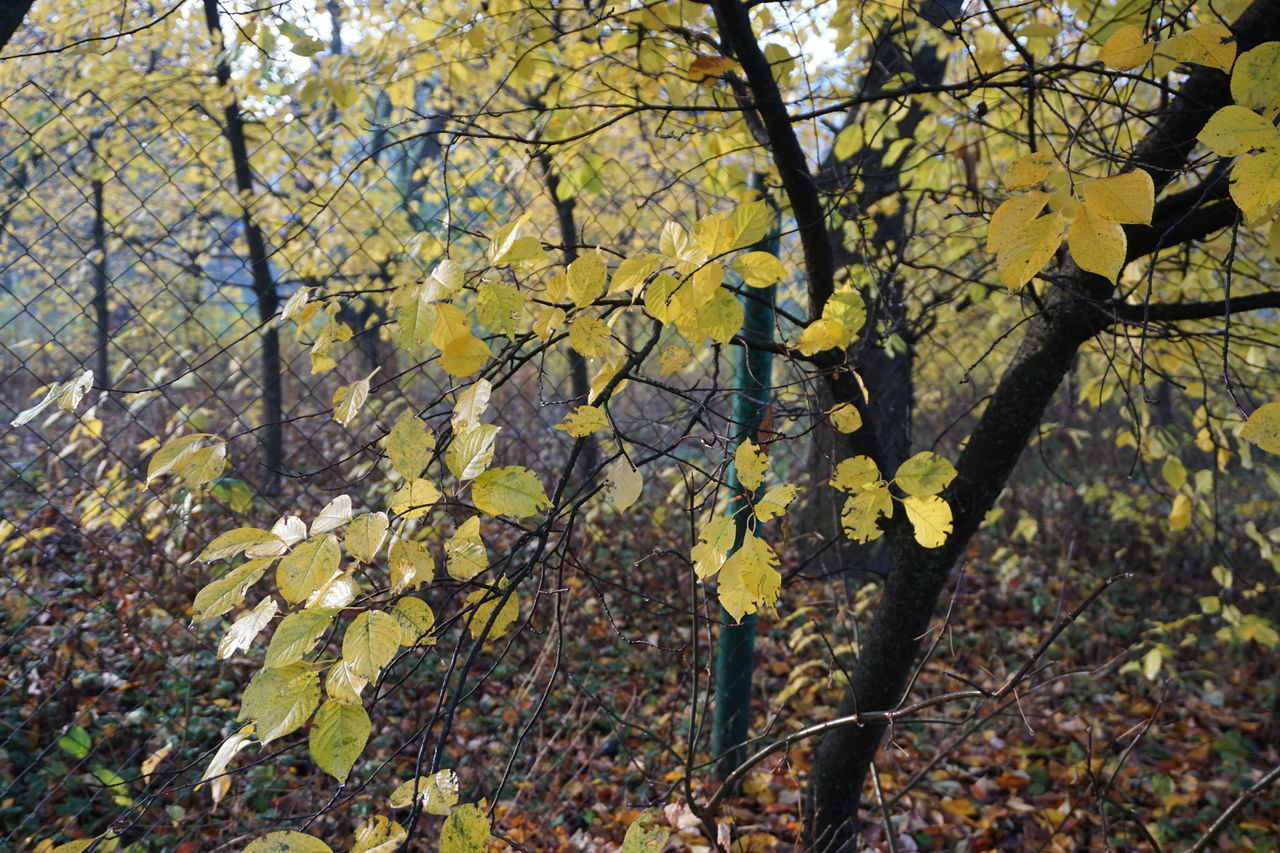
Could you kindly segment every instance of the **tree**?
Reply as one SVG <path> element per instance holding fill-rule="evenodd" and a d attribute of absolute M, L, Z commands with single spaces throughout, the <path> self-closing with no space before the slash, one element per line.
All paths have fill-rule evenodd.
<path fill-rule="evenodd" d="M 429 215 L 410 225 L 402 189 L 395 229 L 348 281 L 315 275 L 276 315 L 263 231 L 280 235 L 282 263 L 299 266 L 349 208 L 352 180 L 382 149 L 339 160 L 329 194 L 275 179 L 276 206 L 250 215 L 254 181 L 237 180 L 263 330 L 295 321 L 320 373 L 333 367 L 329 348 L 351 336 L 336 307 L 351 292 L 385 306 L 404 371 L 342 383 L 324 415 L 355 431 L 360 485 L 311 516 L 227 530 L 199 556 L 226 569 L 197 595 L 196 616 L 208 622 L 240 609 L 219 650 L 230 657 L 269 633 L 262 665 L 245 689 L 239 720 L 204 775 L 217 780 L 245 744 L 292 738 L 310 720 L 310 756 L 341 784 L 352 775 L 375 727 L 369 698 L 397 688 L 444 646 L 449 649 L 433 707 L 398 748 L 417 752 L 413 776 L 389 797 L 410 816 L 384 833 L 396 842 L 415 833 L 424 812 L 446 817 L 442 837 L 488 837 L 489 814 L 458 799 L 456 775 L 448 766 L 452 725 L 500 641 L 563 624 L 561 592 L 601 581 L 583 560 L 593 523 L 628 524 L 635 501 L 652 513 L 676 499 L 683 532 L 646 548 L 682 553 L 693 654 L 691 732 L 698 717 L 699 636 L 770 611 L 781 591 L 779 524 L 802 488 L 816 497 L 790 510 L 790 527 L 883 579 L 836 718 L 806 721 L 780 745 L 821 736 L 808 784 L 806 844 L 819 852 L 856 850 L 863 790 L 889 723 L 937 703 L 1002 699 L 1034 677 L 1030 664 L 1002 682 L 910 703 L 913 677 L 946 588 L 1071 372 L 1100 363 L 1145 392 L 1148 370 L 1175 386 L 1196 370 L 1216 372 L 1193 406 L 1212 478 L 1275 446 L 1274 378 L 1251 365 L 1271 362 L 1279 297 L 1263 286 L 1275 263 L 1280 6 L 1269 0 L 1224 9 L 1065 2 L 963 12 L 957 4 L 833 3 L 793 15 L 786 6 L 737 0 L 598 8 L 497 1 L 447 4 L 427 15 L 391 7 L 361 10 L 359 41 L 316 66 L 298 100 L 380 125 L 387 149 L 440 141 Z M 564 382 L 555 427 L 540 438 L 555 460 L 524 452 L 496 419 L 530 387 Z M 289 152 L 298 126 L 294 71 L 266 48 L 254 117 L 282 139 L 267 151 Z M 147 479 L 175 476 L 196 491 L 214 477 L 219 438 L 201 430 L 170 439 L 153 457 Z M 780 361 L 768 384 L 776 415 L 733 404 L 759 389 L 720 370 L 729 349 Z M 304 24 L 246 11 L 253 25 L 313 56 L 325 46 Z M 1218 510 L 1182 473 L 1170 514 L 1175 531 Z M 1178 444 L 1143 441 L 1150 415 L 1121 409 L 1141 462 L 1178 460 Z M 747 179 L 758 172 L 784 208 L 781 244 L 762 252 L 775 213 Z M 240 174 L 248 153 L 234 100 L 223 123 Z M 830 28 L 839 58 L 812 75 L 803 71 Z M 775 330 L 743 322 L 779 288 Z M 728 785 L 698 813 L 711 838 Z M 854 545 L 880 549 L 865 559 L 831 540 L 834 527 Z M 951 422 L 919 442 L 921 414 Z M 924 413 L 914 389 L 925 379 L 938 394 Z M 374 81 L 379 92 L 361 100 L 347 80 Z M 227 54 L 216 77 L 226 87 L 236 67 Z M 719 742 L 738 766 L 742 744 Z M 292 202 L 315 205 L 298 224 Z M 488 780 L 495 799 L 508 779 Z"/>

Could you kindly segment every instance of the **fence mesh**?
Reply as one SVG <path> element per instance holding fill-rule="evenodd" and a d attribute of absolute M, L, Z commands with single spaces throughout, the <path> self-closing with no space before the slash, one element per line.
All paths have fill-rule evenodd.
<path fill-rule="evenodd" d="M 410 363 L 394 345 L 385 291 L 428 274 L 447 243 L 469 251 L 496 224 L 522 210 L 556 208 L 547 177 L 569 178 L 515 146 L 469 145 L 434 133 L 431 121 L 399 126 L 372 120 L 357 128 L 321 108 L 265 134 L 266 122 L 247 122 L 248 155 L 259 189 L 250 199 L 238 190 L 224 125 L 180 84 L 78 94 L 40 82 L 57 56 L 9 63 L 0 92 L 0 344 L 0 552 L 0 847 L 18 850 L 46 837 L 92 837 L 112 827 L 126 839 L 166 850 L 202 849 L 228 832 L 216 810 L 193 806 L 192 788 L 224 735 L 247 670 L 214 657 L 214 638 L 192 624 L 191 598 L 213 575 L 191 557 L 229 522 L 268 526 L 285 512 L 310 517 L 340 489 L 357 489 L 397 411 L 442 399 L 453 381 L 443 371 Z M 594 172 L 632 185 L 577 211 L 578 236 L 547 235 L 553 252 L 588 251 L 598 244 L 625 250 L 656 233 L 653 225 L 699 203 L 676 169 L 630 154 L 593 162 Z M 546 442 L 576 396 L 566 349 L 555 347 L 496 393 L 493 411 L 507 438 L 506 463 L 528 465 L 549 481 L 563 470 L 567 443 Z M 677 445 L 687 429 L 723 432 L 729 358 L 713 348 L 685 376 L 687 395 L 636 394 L 611 412 L 637 441 Z M 166 439 L 191 430 L 230 436 L 228 469 L 199 496 L 167 482 L 145 482 L 149 457 Z M 263 310 L 248 229 L 264 221 L 272 292 L 281 305 L 303 288 L 320 295 L 351 332 L 349 340 L 325 342 Z M 329 415 L 337 388 L 369 376 L 381 406 L 374 425 L 339 426 Z M 52 389 L 91 370 L 94 376 L 79 410 L 50 406 L 23 425 L 9 426 Z M 324 803 L 259 773 L 253 809 L 269 811 L 288 795 L 323 811 Z M 566 714 L 608 720 L 611 701 L 584 688 Z M 268 405 L 273 370 L 282 391 L 282 418 L 273 421 Z M 274 459 L 266 436 L 277 428 L 283 451 Z M 278 367 L 263 353 L 278 345 Z"/>

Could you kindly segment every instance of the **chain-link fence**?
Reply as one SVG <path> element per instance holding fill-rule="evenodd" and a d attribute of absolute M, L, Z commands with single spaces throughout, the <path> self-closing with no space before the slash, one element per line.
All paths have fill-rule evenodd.
<path fill-rule="evenodd" d="M 429 120 L 406 128 L 378 122 L 379 99 L 366 127 L 349 127 L 335 111 L 314 110 L 264 136 L 268 121 L 246 123 L 254 192 L 242 192 L 225 123 L 179 87 L 68 94 L 32 75 L 0 92 L 0 488 L 0 643 L 0 847 L 13 850 L 62 833 L 89 839 L 113 825 L 126 838 L 166 850 L 200 849 L 220 832 L 218 812 L 192 806 L 192 789 L 220 740 L 246 675 L 243 666 L 215 659 L 213 638 L 191 623 L 191 600 L 212 575 L 192 558 L 212 535 L 237 524 L 268 526 L 284 513 L 310 516 L 341 490 L 357 493 L 397 412 L 442 400 L 456 380 L 439 369 L 412 363 L 396 344 L 387 290 L 427 274 L 445 252 L 481 251 L 475 237 L 537 204 L 573 236 L 547 229 L 546 245 L 558 263 L 603 244 L 624 249 L 650 236 L 695 193 L 672 178 L 660 196 L 648 188 L 663 165 L 622 157 L 594 163 L 596 174 L 635 175 L 632 189 L 577 208 L 555 161 L 512 146 L 479 152 L 489 162 L 520 160 L 516 167 L 451 186 L 451 141 Z M 504 462 L 528 465 L 550 482 L 563 471 L 568 443 L 545 441 L 584 390 L 570 351 L 557 346 L 497 388 L 492 409 L 506 439 Z M 730 363 L 718 348 L 694 356 L 702 365 L 685 373 L 686 395 L 637 393 L 617 402 L 610 414 L 634 437 L 677 448 L 688 430 L 708 432 L 699 449 L 723 440 Z M 200 491 L 146 478 L 149 457 L 164 441 L 191 431 L 230 436 L 227 469 Z M 371 376 L 376 413 L 346 427 L 330 418 L 336 389 Z M 281 321 L 280 310 L 301 292 L 346 327 L 339 340 L 321 340 L 303 323 Z M 30 409 L 88 371 L 93 378 L 79 407 Z M 272 783 L 256 779 L 257 810 L 271 809 Z M 265 267 L 255 255 L 254 230 L 265 240 Z M 593 699 L 580 713 L 597 716 L 606 705 Z"/>

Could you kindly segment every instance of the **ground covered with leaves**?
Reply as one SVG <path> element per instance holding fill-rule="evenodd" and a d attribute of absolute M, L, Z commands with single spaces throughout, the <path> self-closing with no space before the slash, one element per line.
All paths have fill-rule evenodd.
<path fill-rule="evenodd" d="M 990 526 L 955 576 L 946 614 L 939 614 L 911 699 L 996 688 L 1025 667 L 1018 689 L 998 701 L 972 695 L 938 703 L 893 726 L 867 793 L 867 850 L 1182 850 L 1279 760 L 1275 658 L 1262 642 L 1226 638 L 1195 602 L 1215 589 L 1212 579 L 1172 576 L 1152 548 L 1168 547 L 1157 534 L 1120 525 L 1086 538 L 1093 509 L 1077 504 L 1071 513 Z M 369 816 L 406 817 L 386 804 L 390 789 L 415 775 L 419 734 L 436 703 L 459 626 L 444 622 L 438 644 L 388 673 L 374 708 L 375 732 L 352 778 L 335 799 L 297 737 L 241 754 L 215 802 L 199 777 L 232 722 L 255 652 L 218 662 L 213 653 L 219 632 L 183 621 L 202 576 L 170 576 L 152 555 L 163 543 L 117 536 L 79 542 L 40 531 L 57 527 L 49 509 L 9 535 L 3 608 L 6 663 L 0 676 L 2 821 L 16 847 L 41 850 L 115 826 L 136 850 L 236 850 L 268 827 L 303 828 L 349 850 L 354 827 Z M 667 851 L 708 851 L 711 827 L 737 851 L 799 851 L 803 793 L 814 741 L 802 739 L 758 761 L 737 791 L 710 806 L 718 788 L 707 752 L 714 614 L 679 551 L 629 551 L 633 543 L 661 540 L 637 536 L 583 540 L 575 563 L 558 578 L 546 578 L 514 637 L 485 649 L 450 724 L 443 765 L 458 772 L 462 798 L 491 804 L 494 832 L 514 850 L 567 851 L 617 850 L 630 823 L 647 810 L 671 834 Z M 799 554 L 785 549 L 787 582 L 776 613 L 759 621 L 752 750 L 832 717 L 864 622 L 878 595 L 874 580 L 815 576 Z M 1271 851 L 1280 837 L 1280 789 L 1254 797 L 1210 849 Z M 425 816 L 412 849 L 433 850 L 441 818 Z M 662 523 L 651 507 L 634 512 L 633 531 Z M 36 499 L 12 495 L 12 507 Z"/>

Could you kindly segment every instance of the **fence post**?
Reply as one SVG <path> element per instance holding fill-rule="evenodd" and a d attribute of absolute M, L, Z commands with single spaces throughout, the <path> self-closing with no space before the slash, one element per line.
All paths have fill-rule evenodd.
<path fill-rule="evenodd" d="M 712 752 L 717 776 L 723 779 L 745 760 L 754 664 L 754 638 L 757 620 L 756 614 L 749 614 L 738 624 L 721 608 L 721 626 L 717 641 L 716 664 L 716 688 L 712 734 Z M 757 341 L 767 346 L 774 341 L 776 285 L 761 289 L 748 288 L 742 297 L 744 320 L 742 331 L 743 345 L 738 348 L 735 385 L 737 389 L 733 410 L 734 447 L 757 435 L 769 403 L 773 354 L 769 349 L 749 344 Z M 734 550 L 741 546 L 747 533 L 751 513 L 748 507 L 749 493 L 739 480 L 736 468 L 731 468 L 729 510 L 735 520 Z M 779 244 L 776 225 L 770 234 L 754 248 L 777 255 Z M 752 186 L 761 187 L 764 179 L 755 175 Z"/>

